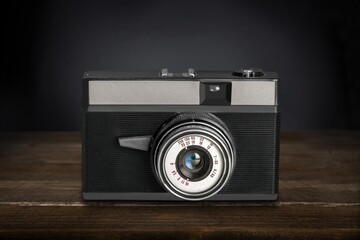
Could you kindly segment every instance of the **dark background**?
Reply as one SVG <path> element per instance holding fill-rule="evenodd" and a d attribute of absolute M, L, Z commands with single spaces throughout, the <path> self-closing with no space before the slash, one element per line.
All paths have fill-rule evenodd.
<path fill-rule="evenodd" d="M 3 27 L 2 31 L 4 67 L 0 90 L 0 105 L 1 109 L 0 130 L 80 130 L 81 108 L 81 79 L 84 71 L 95 70 L 118 70 L 122 71 L 155 70 L 167 67 L 172 71 L 182 72 L 191 67 L 200 70 L 232 70 L 240 68 L 257 67 L 280 73 L 280 104 L 282 115 L 282 130 L 337 128 L 360 129 L 359 81 L 357 72 L 359 68 L 359 4 L 355 1 L 338 1 L 331 4 L 327 1 L 204 1 L 57 1 L 14 1 L 8 6 L 3 8 L 2 19 Z"/>

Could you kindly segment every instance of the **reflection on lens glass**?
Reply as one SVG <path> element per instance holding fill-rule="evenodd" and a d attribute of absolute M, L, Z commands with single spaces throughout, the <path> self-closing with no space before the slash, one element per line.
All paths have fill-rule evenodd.
<path fill-rule="evenodd" d="M 208 151 L 205 148 L 197 146 L 190 146 L 184 149 L 178 154 L 176 162 L 176 167 L 179 174 L 185 179 L 192 181 L 200 181 L 210 174 L 210 170 L 212 169 L 212 158 Z"/>
<path fill-rule="evenodd" d="M 188 167 L 190 169 L 194 170 L 200 167 L 201 166 L 201 162 L 202 160 L 200 156 L 197 152 L 191 151 L 192 152 L 188 152 L 185 156 L 184 159 L 186 167 Z"/>

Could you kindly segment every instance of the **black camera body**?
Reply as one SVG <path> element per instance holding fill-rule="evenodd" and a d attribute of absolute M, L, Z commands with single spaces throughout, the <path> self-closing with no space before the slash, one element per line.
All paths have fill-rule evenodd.
<path fill-rule="evenodd" d="M 241 200 L 276 200 L 278 195 L 279 143 L 280 120 L 277 104 L 277 88 L 278 74 L 271 72 L 265 72 L 258 69 L 231 71 L 195 71 L 191 69 L 186 73 L 169 73 L 166 68 L 158 72 L 88 72 L 84 73 L 83 90 L 83 196 L 85 200 L 208 200 L 232 201 Z"/>

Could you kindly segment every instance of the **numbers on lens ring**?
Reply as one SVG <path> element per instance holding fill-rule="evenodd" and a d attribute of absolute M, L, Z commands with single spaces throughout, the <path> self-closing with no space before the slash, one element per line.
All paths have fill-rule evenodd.
<path fill-rule="evenodd" d="M 189 181 L 184 179 L 180 177 L 179 178 L 178 176 L 177 181 L 180 181 L 182 185 L 183 183 L 185 186 L 189 186 Z"/>
<path fill-rule="evenodd" d="M 179 176 L 177 179 L 177 181 L 178 181 L 182 184 L 186 186 L 189 186 L 189 182 L 187 178 L 186 180 Z M 175 170 L 174 170 L 170 173 L 174 176 L 178 175 L 177 174 L 177 171 Z M 174 165 L 176 163 L 171 162 L 170 165 Z"/>
<path fill-rule="evenodd" d="M 194 145 L 195 143 L 195 136 L 191 136 L 191 144 Z"/>
<path fill-rule="evenodd" d="M 200 141 L 199 144 L 202 145 L 204 140 L 204 137 L 200 137 Z"/>
<path fill-rule="evenodd" d="M 217 173 L 217 169 L 213 169 L 212 174 L 211 172 L 210 177 L 214 178 Z"/>
<path fill-rule="evenodd" d="M 190 137 L 185 137 L 184 140 L 185 138 L 185 142 L 186 146 L 190 145 Z"/>
<path fill-rule="evenodd" d="M 217 159 L 217 155 L 215 155 L 213 156 L 214 162 L 214 164 L 217 165 L 219 163 Z"/>
<path fill-rule="evenodd" d="M 183 139 L 180 139 L 178 142 L 179 145 L 184 148 L 185 146 L 185 144 Z"/>
<path fill-rule="evenodd" d="M 189 137 L 185 137 L 181 139 L 177 142 L 182 148 L 184 148 L 190 145 L 195 145 L 196 143 L 196 138 L 195 136 L 191 136 Z M 202 145 L 204 139 L 202 136 L 200 139 L 200 145 Z"/>
<path fill-rule="evenodd" d="M 214 144 L 212 142 L 207 146 L 207 150 L 209 150 Z"/>

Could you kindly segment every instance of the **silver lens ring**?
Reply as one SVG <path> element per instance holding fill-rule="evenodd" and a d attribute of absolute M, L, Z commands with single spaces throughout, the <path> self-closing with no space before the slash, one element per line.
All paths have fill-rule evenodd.
<path fill-rule="evenodd" d="M 177 197 L 187 200 L 203 200 L 212 196 L 221 190 L 230 178 L 235 165 L 235 153 L 234 148 L 229 139 L 218 129 L 212 125 L 204 122 L 190 122 L 177 125 L 166 132 L 158 142 L 153 156 L 155 172 L 159 180 L 166 189 Z M 200 181 L 192 181 L 192 179 L 187 179 L 178 172 L 177 166 L 175 160 L 181 150 L 185 151 L 193 146 L 200 148 L 204 148 L 204 151 L 208 151 L 212 158 L 212 168 L 209 174 Z M 189 142 L 184 141 L 189 137 Z"/>

